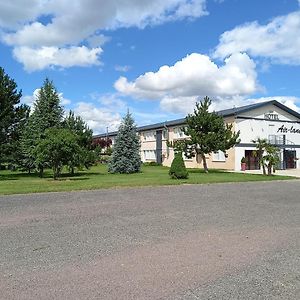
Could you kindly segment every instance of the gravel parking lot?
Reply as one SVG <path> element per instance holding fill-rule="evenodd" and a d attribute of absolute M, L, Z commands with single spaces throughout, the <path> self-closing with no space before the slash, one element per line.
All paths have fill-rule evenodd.
<path fill-rule="evenodd" d="M 53 193 L 0 197 L 0 299 L 176 299 L 300 299 L 300 181 L 287 181 L 229 184 L 191 185 L 153 188 L 121 189 L 65 193 Z"/>

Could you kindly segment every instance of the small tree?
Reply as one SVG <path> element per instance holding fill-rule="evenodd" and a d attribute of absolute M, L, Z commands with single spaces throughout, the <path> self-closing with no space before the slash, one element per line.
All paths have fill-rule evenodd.
<path fill-rule="evenodd" d="M 266 163 L 266 164 L 268 171 L 268 175 L 271 176 L 273 171 L 274 173 L 277 166 L 280 161 L 280 156 L 279 158 L 280 151 L 278 148 L 270 144 L 267 144 L 265 148 L 266 152 L 266 153 L 263 158 Z"/>
<path fill-rule="evenodd" d="M 239 132 L 234 133 L 232 124 L 225 124 L 223 117 L 214 112 L 209 112 L 209 106 L 211 105 L 211 101 L 207 96 L 200 103 L 196 103 L 196 107 L 193 114 L 189 114 L 186 118 L 187 126 L 182 129 L 185 135 L 189 136 L 185 141 L 186 144 L 185 149 L 185 155 L 188 157 L 193 157 L 197 155 L 201 156 L 203 163 L 204 170 L 207 174 L 208 170 L 205 154 L 206 155 L 220 150 L 224 152 L 239 143 Z"/>
<path fill-rule="evenodd" d="M 110 173 L 135 173 L 140 171 L 141 164 L 140 149 L 140 142 L 139 138 L 137 134 L 137 130 L 132 117 L 129 111 L 124 118 L 118 130 L 118 132 L 114 146 L 112 155 L 111 159 L 109 163 L 108 169 Z"/>
<path fill-rule="evenodd" d="M 263 171 L 263 175 L 266 175 L 265 161 L 264 152 L 265 151 L 267 146 L 268 146 L 268 142 L 267 139 L 258 138 L 254 140 L 251 141 L 256 144 L 257 153 L 255 150 L 253 153 L 255 156 L 256 154 L 258 158 L 259 168 L 261 168 L 262 166 Z"/>
<path fill-rule="evenodd" d="M 188 178 L 188 172 L 186 169 L 184 161 L 182 156 L 182 152 L 176 152 L 170 168 L 169 173 L 170 177 L 174 179 L 184 179 Z"/>
<path fill-rule="evenodd" d="M 44 138 L 40 140 L 40 141 L 35 150 L 36 154 L 36 159 L 38 163 L 42 164 L 47 163 L 53 170 L 53 178 L 56 179 L 60 176 L 63 166 L 68 165 L 73 161 L 77 161 L 79 155 L 82 149 L 78 144 L 76 135 L 67 129 L 62 129 L 52 128 L 46 130 Z"/>

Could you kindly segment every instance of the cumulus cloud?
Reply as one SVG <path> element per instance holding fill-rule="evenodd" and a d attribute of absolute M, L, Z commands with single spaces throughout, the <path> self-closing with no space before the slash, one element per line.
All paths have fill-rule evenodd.
<path fill-rule="evenodd" d="M 120 77 L 115 83 L 116 90 L 122 94 L 141 99 L 149 99 L 161 101 L 161 108 L 174 112 L 191 110 L 198 98 L 206 95 L 223 98 L 238 96 L 249 95 L 255 92 L 259 89 L 256 79 L 255 63 L 251 60 L 247 54 L 239 53 L 234 54 L 225 60 L 222 66 L 216 65 L 208 56 L 195 53 L 189 55 L 177 62 L 172 66 L 163 66 L 156 72 L 149 72 L 142 75 L 133 81 L 129 81 L 124 77 Z"/>
<path fill-rule="evenodd" d="M 112 111 L 106 108 L 101 107 L 97 107 L 92 103 L 78 102 L 74 109 L 75 114 L 80 116 L 87 122 L 88 126 L 92 129 L 94 134 L 98 134 L 101 133 L 106 132 L 106 128 L 107 126 L 109 131 L 113 131 L 117 130 L 120 124 L 122 119 L 119 113 L 112 112 Z"/>
<path fill-rule="evenodd" d="M 7 29 L 16 29 L 29 20 L 37 18 L 39 14 L 43 13 L 43 6 L 45 3 L 45 1 L 35 0 L 16 0 L 12 1 L 0 1 L 0 27 Z"/>
<path fill-rule="evenodd" d="M 285 105 L 291 109 L 296 111 L 300 113 L 300 99 L 299 97 L 291 96 L 276 96 L 272 97 L 264 97 L 248 99 L 246 100 L 251 103 L 263 102 L 267 101 L 276 100 L 280 102 Z"/>
<path fill-rule="evenodd" d="M 13 51 L 14 56 L 16 60 L 23 64 L 25 69 L 30 72 L 47 68 L 52 67 L 60 67 L 65 68 L 75 66 L 84 66 L 99 65 L 101 64 L 98 59 L 102 51 L 102 48 L 96 48 L 90 49 L 84 46 L 78 47 L 72 46 L 74 47 L 66 48 L 48 47 L 34 48 L 23 46 L 25 47 L 16 47 Z"/>
<path fill-rule="evenodd" d="M 237 52 L 246 52 L 252 56 L 269 58 L 274 62 L 284 64 L 300 65 L 300 58 L 299 54 L 300 42 L 300 10 L 287 15 L 274 18 L 272 21 L 265 25 L 261 25 L 256 22 L 248 23 L 237 27 L 232 30 L 226 32 L 221 35 L 219 44 L 216 48 L 214 54 L 214 58 L 223 58 Z"/>
<path fill-rule="evenodd" d="M 0 5 L 0 29 L 5 30 L 2 39 L 6 44 L 15 47 L 14 53 L 24 58 L 20 61 L 26 66 L 33 64 L 29 56 L 21 52 L 34 51 L 39 54 L 47 49 L 55 49 L 60 52 L 66 47 L 72 47 L 81 48 L 82 43 L 88 43 L 91 47 L 90 52 L 94 52 L 99 50 L 99 46 L 103 45 L 107 39 L 100 31 L 134 26 L 141 28 L 150 25 L 150 26 L 183 19 L 193 19 L 207 14 L 205 7 L 206 0 L 154 0 L 150 1 L 146 0 L 112 0 L 108 1 L 88 0 L 74 0 L 71 5 L 69 0 L 17 0 L 10 2 L 3 1 Z M 75 65 L 83 66 L 95 64 L 95 55 L 90 55 L 85 58 L 89 59 L 89 63 L 83 62 L 81 56 L 77 56 L 73 59 L 72 63 L 64 64 L 63 67 Z M 34 71 L 50 66 L 44 62 L 44 55 L 38 55 L 35 60 L 41 60 L 41 62 L 37 62 L 38 68 L 33 68 Z M 56 59 L 53 65 L 61 65 L 62 61 L 60 59 Z M 97 56 L 97 60 L 99 63 L 99 57 Z"/>

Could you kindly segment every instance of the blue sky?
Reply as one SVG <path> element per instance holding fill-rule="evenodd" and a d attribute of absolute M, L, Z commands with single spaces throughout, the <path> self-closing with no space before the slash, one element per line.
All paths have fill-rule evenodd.
<path fill-rule="evenodd" d="M 32 104 L 37 91 L 47 76 L 54 81 L 66 110 L 71 109 L 83 117 L 95 133 L 104 132 L 106 127 L 115 131 L 127 109 L 131 111 L 138 125 L 142 125 L 182 117 L 192 110 L 196 101 L 207 95 L 213 99 L 213 109 L 217 110 L 264 100 L 276 99 L 296 110 L 300 110 L 300 9 L 298 0 L 154 0 L 150 1 L 144 0 L 73 0 L 13 0 L 0 2 L 0 64 L 23 91 L 23 102 Z"/>

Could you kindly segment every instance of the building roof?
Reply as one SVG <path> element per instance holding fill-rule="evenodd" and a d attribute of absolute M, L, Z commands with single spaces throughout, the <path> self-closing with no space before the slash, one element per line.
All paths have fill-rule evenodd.
<path fill-rule="evenodd" d="M 260 108 L 269 105 L 274 105 L 283 110 L 294 116 L 300 120 L 300 114 L 297 112 L 289 108 L 276 100 L 271 100 L 264 102 L 256 103 L 244 106 L 238 107 L 217 111 L 216 113 L 224 117 L 236 116 L 236 115 L 250 111 L 254 109 Z M 140 131 L 152 130 L 156 129 L 170 127 L 170 126 L 183 125 L 185 122 L 185 118 L 181 118 L 175 120 L 167 121 L 153 124 L 137 127 L 137 130 Z M 117 131 L 113 131 L 115 132 L 108 132 L 108 134 L 104 133 L 103 134 L 95 135 L 94 138 L 99 137 L 113 136 L 117 135 Z"/>

